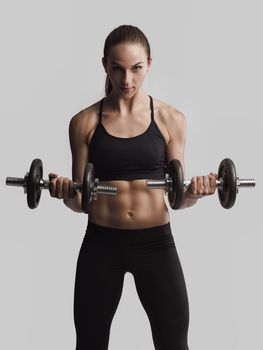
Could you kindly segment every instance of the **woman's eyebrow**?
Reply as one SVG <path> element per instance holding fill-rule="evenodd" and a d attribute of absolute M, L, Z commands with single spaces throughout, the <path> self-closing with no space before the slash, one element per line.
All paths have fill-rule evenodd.
<path fill-rule="evenodd" d="M 112 66 L 113 64 L 121 66 L 121 65 L 114 61 L 111 62 Z M 136 65 L 140 64 L 144 62 L 139 62 L 131 66 L 133 67 L 138 66 Z"/>

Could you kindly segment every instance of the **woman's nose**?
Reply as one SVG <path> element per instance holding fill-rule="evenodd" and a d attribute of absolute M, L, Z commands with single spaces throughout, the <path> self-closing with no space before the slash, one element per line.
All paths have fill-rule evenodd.
<path fill-rule="evenodd" d="M 123 73 L 122 82 L 127 85 L 129 85 L 129 84 L 132 80 L 132 74 L 128 71 L 124 71 Z"/>

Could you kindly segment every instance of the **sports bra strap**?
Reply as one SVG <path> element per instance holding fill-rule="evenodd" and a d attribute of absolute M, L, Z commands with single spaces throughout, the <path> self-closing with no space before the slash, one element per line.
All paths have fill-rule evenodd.
<path fill-rule="evenodd" d="M 152 96 L 148 95 L 150 97 L 150 101 L 151 115 L 151 119 L 153 122 L 154 118 L 154 113 L 153 100 Z"/>
<path fill-rule="evenodd" d="M 106 97 L 103 97 L 100 102 L 99 118 L 99 123 L 101 123 L 102 115 L 102 111 L 104 99 Z"/>

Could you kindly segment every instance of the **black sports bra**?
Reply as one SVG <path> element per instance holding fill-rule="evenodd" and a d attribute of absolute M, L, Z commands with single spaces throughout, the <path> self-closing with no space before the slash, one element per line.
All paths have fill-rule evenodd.
<path fill-rule="evenodd" d="M 149 95 L 150 99 L 151 117 L 151 122 L 147 129 L 142 134 L 128 138 L 114 136 L 108 133 L 101 122 L 102 118 L 102 110 L 105 97 L 100 102 L 99 122 L 96 127 L 89 145 L 89 162 L 93 163 L 94 167 L 94 176 L 100 180 L 123 180 L 146 179 L 164 179 L 167 160 L 167 152 L 165 140 L 154 119 L 153 98 Z"/>

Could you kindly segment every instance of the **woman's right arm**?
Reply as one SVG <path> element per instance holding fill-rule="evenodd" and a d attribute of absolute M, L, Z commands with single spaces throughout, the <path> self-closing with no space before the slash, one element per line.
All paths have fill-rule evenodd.
<path fill-rule="evenodd" d="M 69 125 L 69 138 L 72 157 L 72 180 L 65 177 L 59 177 L 55 174 L 49 174 L 50 182 L 50 192 L 51 196 L 56 198 L 63 199 L 64 204 L 71 209 L 76 212 L 83 212 L 81 205 L 81 193 L 73 188 L 73 183 L 78 183 L 82 184 L 83 180 L 83 176 L 85 167 L 88 161 L 87 129 L 87 112 L 81 111 L 72 118 Z"/>
<path fill-rule="evenodd" d="M 71 119 L 69 126 L 69 138 L 72 157 L 72 178 L 73 182 L 82 184 L 83 180 L 83 176 L 85 167 L 88 161 L 87 131 L 86 124 L 87 114 L 86 116 L 84 111 L 80 112 Z M 78 191 L 76 191 L 76 195 L 72 198 L 64 198 L 64 204 L 74 211 L 79 212 L 83 212 L 81 205 L 81 193 Z"/>

